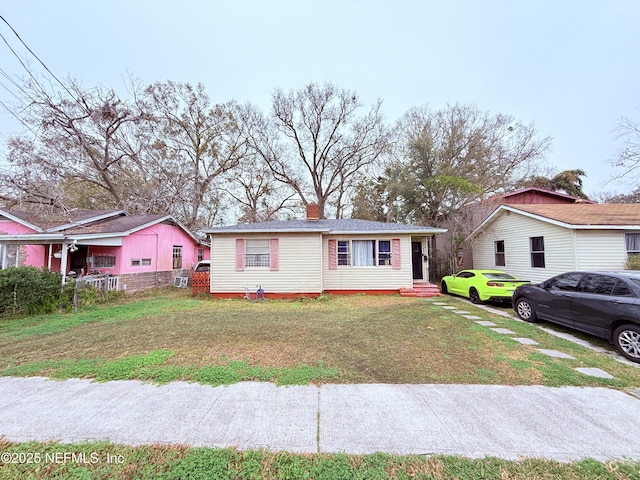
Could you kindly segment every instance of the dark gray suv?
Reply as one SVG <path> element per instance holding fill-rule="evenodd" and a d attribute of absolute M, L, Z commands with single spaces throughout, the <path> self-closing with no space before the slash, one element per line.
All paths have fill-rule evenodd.
<path fill-rule="evenodd" d="M 523 285 L 516 288 L 513 298 L 514 309 L 520 318 L 529 322 L 534 322 L 539 319 L 556 323 L 606 339 L 612 343 L 627 359 L 640 363 L 640 271 L 601 271 L 569 272 L 557 276 L 538 284 Z"/>

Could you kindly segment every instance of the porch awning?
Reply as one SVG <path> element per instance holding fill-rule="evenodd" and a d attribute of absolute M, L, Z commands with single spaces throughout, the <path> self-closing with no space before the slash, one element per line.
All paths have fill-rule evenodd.
<path fill-rule="evenodd" d="M 0 243 L 23 244 L 27 245 L 42 244 L 47 244 L 62 243 L 65 239 L 65 234 L 20 234 L 18 235 L 0 235 Z"/>

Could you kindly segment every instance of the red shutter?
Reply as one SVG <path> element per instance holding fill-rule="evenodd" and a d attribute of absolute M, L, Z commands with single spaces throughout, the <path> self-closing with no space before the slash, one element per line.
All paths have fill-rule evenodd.
<path fill-rule="evenodd" d="M 337 270 L 337 241 L 334 239 L 328 239 L 328 256 L 329 270 Z"/>
<path fill-rule="evenodd" d="M 279 238 L 271 238 L 269 246 L 270 260 L 270 271 L 278 271 L 279 267 Z"/>
<path fill-rule="evenodd" d="M 392 269 L 397 270 L 401 269 L 400 243 L 400 239 L 392 239 Z"/>
<path fill-rule="evenodd" d="M 245 243 L 244 239 L 236 239 L 236 271 L 244 271 L 244 257 Z"/>

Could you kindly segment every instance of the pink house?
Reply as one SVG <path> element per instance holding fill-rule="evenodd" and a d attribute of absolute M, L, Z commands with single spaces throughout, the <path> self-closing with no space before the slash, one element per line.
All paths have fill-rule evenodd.
<path fill-rule="evenodd" d="M 62 272 L 65 278 L 99 274 L 108 274 L 117 288 L 134 291 L 157 286 L 172 284 L 177 277 L 189 278 L 193 267 L 199 260 L 210 259 L 209 248 L 170 215 L 130 215 L 118 210 L 75 210 L 61 214 L 43 214 L 6 210 L 0 210 L 0 268 L 24 265 L 43 267 Z"/>

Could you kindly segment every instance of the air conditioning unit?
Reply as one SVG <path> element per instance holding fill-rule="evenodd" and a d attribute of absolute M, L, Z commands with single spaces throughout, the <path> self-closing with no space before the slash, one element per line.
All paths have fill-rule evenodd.
<path fill-rule="evenodd" d="M 188 282 L 189 278 L 187 277 L 175 277 L 174 280 L 173 285 L 176 287 L 181 288 L 185 288 L 188 286 Z"/>

